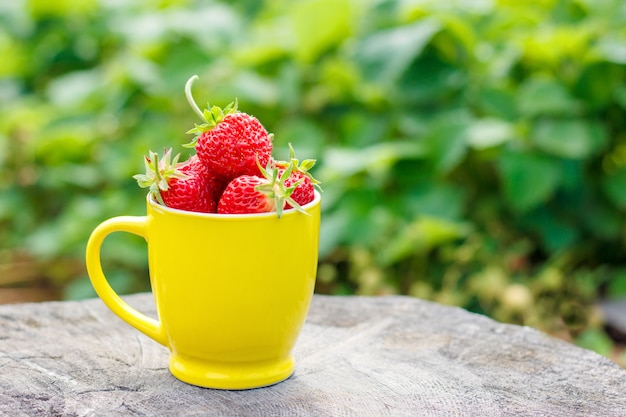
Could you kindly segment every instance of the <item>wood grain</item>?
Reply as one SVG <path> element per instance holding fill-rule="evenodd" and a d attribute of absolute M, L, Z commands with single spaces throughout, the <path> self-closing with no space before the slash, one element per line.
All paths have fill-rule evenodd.
<path fill-rule="evenodd" d="M 199 388 L 177 381 L 167 370 L 168 350 L 121 322 L 98 299 L 79 302 L 53 302 L 0 306 L 0 414 L 10 416 L 394 416 L 626 416 L 626 371 L 604 357 L 550 337 L 530 328 L 501 324 L 482 316 L 408 297 L 332 297 L 315 295 L 307 322 L 295 349 L 296 371 L 291 378 L 274 386 L 246 391 L 223 391 Z M 128 303 L 155 317 L 151 294 L 126 296 Z"/>

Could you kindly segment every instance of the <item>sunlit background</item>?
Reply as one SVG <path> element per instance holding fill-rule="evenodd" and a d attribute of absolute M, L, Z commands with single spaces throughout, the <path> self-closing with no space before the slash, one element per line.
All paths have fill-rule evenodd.
<path fill-rule="evenodd" d="M 622 334 L 607 330 L 597 303 L 626 297 L 626 6 L 622 0 L 456 0 L 294 0 L 238 1 L 13 0 L 0 2 L 0 303 L 95 297 L 84 267 L 85 243 L 94 226 L 110 216 L 144 214 L 144 193 L 131 177 L 143 169 L 142 157 L 147 151 L 173 146 L 177 152 L 190 153 L 182 146 L 192 138 L 184 133 L 198 121 L 184 98 L 184 83 L 193 74 L 200 75 L 193 92 L 198 102 L 224 106 L 237 98 L 240 110 L 255 115 L 275 137 L 275 155 L 286 157 L 291 142 L 301 158 L 317 158 L 314 175 L 323 182 L 323 220 L 317 293 L 365 295 L 404 294 L 462 307 L 507 322 L 528 325 L 599 352 L 626 366 Z M 121 294 L 149 290 L 145 242 L 138 237 L 113 235 L 104 243 L 103 260 L 108 278 Z M 292 235 L 276 238 L 286 245 Z"/>

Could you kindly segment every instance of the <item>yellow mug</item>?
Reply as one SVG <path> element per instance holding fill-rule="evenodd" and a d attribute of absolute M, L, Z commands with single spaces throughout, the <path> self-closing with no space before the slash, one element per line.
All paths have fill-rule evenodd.
<path fill-rule="evenodd" d="M 86 262 L 89 276 L 98 295 L 109 308 L 123 320 L 170 350 L 169 369 L 175 377 L 187 383 L 203 387 L 223 389 L 247 389 L 271 385 L 287 379 L 294 371 L 295 364 L 292 351 L 305 320 L 313 294 L 317 269 L 320 221 L 320 195 L 316 191 L 314 201 L 303 207 L 307 214 L 291 210 L 285 211 L 280 219 L 275 213 L 240 215 L 201 214 L 167 208 L 147 197 L 147 216 L 120 216 L 104 221 L 92 233 L 87 245 Z M 143 237 L 147 240 L 150 281 L 159 319 L 151 318 L 136 310 L 120 298 L 107 281 L 100 262 L 101 245 L 108 234 L 118 231 L 129 232 Z"/>

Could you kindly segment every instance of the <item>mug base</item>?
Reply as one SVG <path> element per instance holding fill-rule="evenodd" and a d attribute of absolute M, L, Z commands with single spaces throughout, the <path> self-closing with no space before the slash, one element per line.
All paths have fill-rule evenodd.
<path fill-rule="evenodd" d="M 200 387 L 227 390 L 243 390 L 269 386 L 283 381 L 293 374 L 295 367 L 295 362 L 292 356 L 279 360 L 272 361 L 235 363 L 223 362 L 209 362 L 172 353 L 169 363 L 169 369 L 172 375 L 183 382 Z"/>

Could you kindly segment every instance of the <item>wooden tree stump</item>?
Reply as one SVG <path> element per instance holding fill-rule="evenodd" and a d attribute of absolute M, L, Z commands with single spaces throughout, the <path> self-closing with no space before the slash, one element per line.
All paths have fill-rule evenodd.
<path fill-rule="evenodd" d="M 10 416 L 408 416 L 626 416 L 626 371 L 604 357 L 555 339 L 529 328 L 498 323 L 485 317 L 408 297 L 333 297 L 316 295 L 306 324 L 294 352 L 297 361 L 295 374 L 286 381 L 270 387 L 241 391 L 223 391 L 194 387 L 176 380 L 167 369 L 168 351 L 121 321 L 98 300 L 0 306 L 0 414 Z M 125 297 L 129 303 L 147 314 L 156 315 L 150 293 Z"/>

